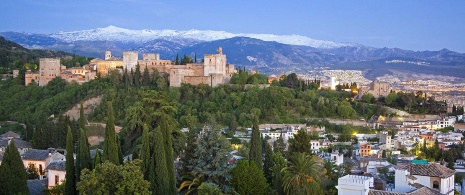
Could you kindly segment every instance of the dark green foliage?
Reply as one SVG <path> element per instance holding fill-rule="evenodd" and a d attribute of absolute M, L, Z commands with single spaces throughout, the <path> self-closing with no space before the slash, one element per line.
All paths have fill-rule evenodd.
<path fill-rule="evenodd" d="M 273 152 L 275 153 L 280 152 L 278 153 L 284 154 L 286 149 L 286 144 L 284 142 L 284 138 L 283 140 L 282 133 L 281 135 L 273 144 L 274 151 Z"/>
<path fill-rule="evenodd" d="M 90 156 L 90 151 L 88 145 L 89 145 L 86 133 L 83 129 L 80 129 L 80 133 L 78 145 L 78 151 L 76 159 L 76 180 L 80 182 L 80 179 L 81 171 L 85 169 L 91 169 L 92 167 L 92 162 Z"/>
<path fill-rule="evenodd" d="M 149 174 L 151 162 L 152 162 L 151 157 L 151 153 L 149 135 L 149 126 L 145 124 L 142 136 L 142 144 L 140 152 L 140 158 L 142 162 L 141 165 L 141 169 L 144 175 L 145 180 L 149 180 Z"/>
<path fill-rule="evenodd" d="M 273 152 L 271 146 L 266 139 L 263 139 L 264 145 L 264 153 L 263 169 L 265 177 L 267 181 L 267 183 L 272 183 L 272 168 L 274 164 L 273 161 Z"/>
<path fill-rule="evenodd" d="M 96 166 L 103 163 L 102 159 L 102 155 L 98 149 L 96 149 L 96 155 L 94 156 L 93 163 L 93 167 L 98 167 Z"/>
<path fill-rule="evenodd" d="M 73 137 L 71 127 L 68 126 L 66 149 L 66 167 L 65 194 L 69 195 L 73 195 L 76 194 L 76 180 L 75 182 L 76 176 L 75 171 L 76 171 L 74 163 L 74 148 Z"/>
<path fill-rule="evenodd" d="M 113 164 L 108 161 L 98 165 L 94 170 L 84 170 L 82 174 L 82 178 L 80 182 L 77 183 L 77 188 L 80 193 L 84 195 L 91 194 L 134 194 L 147 195 L 151 194 L 150 189 L 149 191 L 150 183 L 143 179 L 143 175 L 140 169 L 140 161 L 136 160 L 119 166 Z"/>
<path fill-rule="evenodd" d="M 268 76 L 264 74 L 257 74 L 259 73 L 253 74 L 249 74 L 248 71 L 244 71 L 239 69 L 238 72 L 238 73 L 233 74 L 233 75 L 230 80 L 230 83 L 233 84 L 242 84 L 240 85 L 249 84 L 268 84 Z"/>
<path fill-rule="evenodd" d="M 261 170 L 262 168 L 262 141 L 259 130 L 258 126 L 258 122 L 255 118 L 252 130 L 251 144 L 250 146 L 249 159 L 250 161 L 255 163 Z"/>
<path fill-rule="evenodd" d="M 232 177 L 231 184 L 234 189 L 238 193 L 242 195 L 258 195 L 265 194 L 268 185 L 264 176 L 263 172 L 254 162 L 245 160 L 240 160 L 242 161 L 237 162 L 236 167 L 232 171 Z"/>
<path fill-rule="evenodd" d="M 18 151 L 14 143 L 15 142 L 11 142 L 5 151 L 2 162 L 0 166 L 0 194 L 29 194 L 29 190 L 27 186 L 27 174 L 20 156 Z"/>
<path fill-rule="evenodd" d="M 108 102 L 107 104 L 108 108 L 107 121 L 105 131 L 105 136 L 103 150 L 103 160 L 107 160 L 116 165 L 119 165 L 120 163 L 119 157 L 118 148 L 116 137 L 114 120 L 112 103 Z"/>
<path fill-rule="evenodd" d="M 294 135 L 294 138 L 289 139 L 289 149 L 288 147 L 289 154 L 296 153 L 303 153 L 310 154 L 311 152 L 310 138 L 309 133 L 302 129 L 300 130 L 299 130 L 297 134 Z"/>
<path fill-rule="evenodd" d="M 168 169 L 165 150 L 164 146 L 163 135 L 160 128 L 154 129 L 154 139 L 155 137 L 154 144 L 155 144 L 152 157 L 152 161 L 150 169 L 150 173 L 154 173 L 150 179 L 152 186 L 152 191 L 156 194 L 164 195 L 167 194 L 177 194 L 172 192 L 171 188 L 176 187 L 171 185 L 169 178 L 172 174 L 168 172 Z M 173 163 L 173 161 L 170 162 Z"/>
<path fill-rule="evenodd" d="M 79 124 L 79 128 L 84 129 L 82 130 L 86 131 L 86 119 L 84 114 L 84 110 L 83 103 L 81 100 L 80 105 L 80 113 Z"/>
<path fill-rule="evenodd" d="M 286 167 L 286 160 L 282 155 L 280 152 L 276 152 L 273 155 L 272 179 L 272 183 L 277 194 L 282 195 L 284 194 L 283 184 L 282 177 L 283 179 L 283 174 L 281 171 L 282 169 Z"/>
<path fill-rule="evenodd" d="M 192 162 L 193 168 L 192 173 L 199 177 L 203 177 L 205 180 L 216 184 L 222 186 L 226 184 L 230 177 L 229 172 L 230 174 L 231 167 L 228 162 L 231 156 L 229 153 L 231 147 L 229 141 L 222 135 L 218 129 L 211 129 L 209 130 L 205 130 L 196 147 Z"/>

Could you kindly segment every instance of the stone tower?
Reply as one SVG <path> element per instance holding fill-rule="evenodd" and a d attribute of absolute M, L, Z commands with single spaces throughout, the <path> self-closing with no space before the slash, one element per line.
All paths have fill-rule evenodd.
<path fill-rule="evenodd" d="M 138 62 L 138 52 L 136 51 L 124 51 L 123 54 L 123 67 L 129 71 L 132 69 L 136 69 L 135 68 Z"/>
<path fill-rule="evenodd" d="M 105 56 L 105 60 L 109 60 L 112 56 L 111 55 L 111 51 L 107 50 L 106 49 Z"/>

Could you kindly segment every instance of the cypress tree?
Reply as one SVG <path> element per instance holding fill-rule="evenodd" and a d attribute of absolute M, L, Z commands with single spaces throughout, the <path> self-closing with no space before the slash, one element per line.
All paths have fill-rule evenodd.
<path fill-rule="evenodd" d="M 93 164 L 94 169 L 97 165 L 102 164 L 102 160 L 100 151 L 97 149 L 96 150 L 96 154 L 95 157 L 94 155 Z"/>
<path fill-rule="evenodd" d="M 144 179 L 149 180 L 149 175 L 151 159 L 150 153 L 151 155 L 150 148 L 150 142 L 148 133 L 149 129 L 147 128 L 149 128 L 147 124 L 144 124 L 144 127 L 142 135 L 142 145 L 140 153 L 140 158 L 142 161 L 141 168 L 142 166 L 142 171 L 144 174 Z"/>
<path fill-rule="evenodd" d="M 165 156 L 165 149 L 163 139 L 163 135 L 160 128 L 155 128 L 155 147 L 153 151 L 152 163 L 150 168 L 151 176 L 150 180 L 152 185 L 152 192 L 162 195 L 169 194 L 177 194 L 172 192 L 169 178 L 166 178 L 171 175 L 167 167 L 167 160 Z"/>
<path fill-rule="evenodd" d="M 76 185 L 75 178 L 76 178 L 73 153 L 74 153 L 73 134 L 70 126 L 68 126 L 68 129 L 66 143 L 66 171 L 65 190 L 65 194 L 69 195 L 73 195 L 76 194 Z"/>
<path fill-rule="evenodd" d="M 79 128 L 83 129 L 84 131 L 86 130 L 85 123 L 86 125 L 86 121 L 84 113 L 83 103 L 81 100 L 80 105 L 80 113 L 79 124 Z"/>
<path fill-rule="evenodd" d="M 259 130 L 258 125 L 258 120 L 256 116 L 254 116 L 254 120 L 253 124 L 252 133 L 249 156 L 249 160 L 254 162 L 261 170 L 262 168 L 262 144 Z"/>
<path fill-rule="evenodd" d="M 90 152 L 89 150 L 87 137 L 85 131 L 82 129 L 80 129 L 79 143 L 78 147 L 78 151 L 76 159 L 76 182 L 79 182 L 80 180 L 81 171 L 84 169 L 91 169 L 91 163 Z"/>
<path fill-rule="evenodd" d="M 265 177 L 266 178 L 268 183 L 271 183 L 272 181 L 272 168 L 274 164 L 273 161 L 273 153 L 272 149 L 270 145 L 266 139 L 263 139 L 264 143 L 264 149 L 265 153 L 264 158 L 265 156 L 263 167 L 263 169 Z"/>
<path fill-rule="evenodd" d="M 4 154 L 2 162 L 0 166 L 0 194 L 29 194 L 29 190 L 27 186 L 27 174 L 25 168 L 19 153 L 13 141 L 7 147 Z"/>
<path fill-rule="evenodd" d="M 195 52 L 194 55 L 194 62 L 197 63 L 197 57 Z"/>
<path fill-rule="evenodd" d="M 121 165 L 125 164 L 124 163 L 123 155 L 120 142 L 118 139 L 117 143 L 118 151 L 118 156 L 119 164 Z"/>
<path fill-rule="evenodd" d="M 108 101 L 107 105 L 108 109 L 108 116 L 105 130 L 105 134 L 103 150 L 103 160 L 107 160 L 116 165 L 119 165 L 120 163 L 118 151 L 118 147 L 116 141 L 115 129 L 113 111 L 112 103 Z"/>
<path fill-rule="evenodd" d="M 179 57 L 177 53 L 175 61 L 175 65 L 179 65 Z"/>
<path fill-rule="evenodd" d="M 161 132 L 162 139 L 164 142 L 164 148 L 165 156 L 166 165 L 168 173 L 165 178 L 169 181 L 169 185 L 168 189 L 170 190 L 168 194 L 175 194 L 177 193 L 176 184 L 176 180 L 174 166 L 174 159 L 172 143 L 172 139 L 170 125 L 169 127 L 168 121 L 172 121 L 172 118 L 169 119 L 170 116 L 166 115 L 168 114 L 163 114 L 161 118 L 161 123 L 159 127 L 162 133 Z"/>

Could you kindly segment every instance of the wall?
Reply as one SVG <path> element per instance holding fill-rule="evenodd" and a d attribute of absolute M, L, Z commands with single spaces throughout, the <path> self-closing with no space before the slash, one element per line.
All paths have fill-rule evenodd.
<path fill-rule="evenodd" d="M 64 181 L 66 176 L 66 172 L 65 171 L 53 170 L 48 170 L 47 176 L 48 182 L 48 188 L 50 189 L 56 186 L 55 183 L 56 183 L 55 176 L 58 176 L 58 185 L 60 185 Z"/>

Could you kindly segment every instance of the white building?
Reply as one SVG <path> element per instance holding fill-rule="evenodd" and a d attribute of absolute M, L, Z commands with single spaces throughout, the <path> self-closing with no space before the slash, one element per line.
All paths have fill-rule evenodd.
<path fill-rule="evenodd" d="M 48 181 L 48 187 L 49 189 L 61 184 L 62 184 L 65 179 L 66 175 L 66 161 L 56 161 L 49 164 L 46 169 Z"/>
<path fill-rule="evenodd" d="M 361 176 L 355 175 L 347 175 L 338 179 L 338 186 L 335 187 L 338 189 L 338 195 L 368 195 L 370 190 L 370 188 L 374 187 L 374 178 L 372 177 Z"/>
<path fill-rule="evenodd" d="M 410 164 L 395 171 L 395 187 L 394 191 L 399 192 L 408 192 L 417 189 L 410 184 L 417 183 L 435 190 L 439 191 L 441 194 L 452 195 L 454 194 L 454 177 L 455 171 L 445 167 L 439 164 L 433 163 L 427 165 L 417 164 Z"/>
<path fill-rule="evenodd" d="M 337 164 L 338 166 L 343 164 L 343 154 L 338 152 L 332 152 L 331 155 L 331 161 L 335 162 L 336 166 Z"/>

